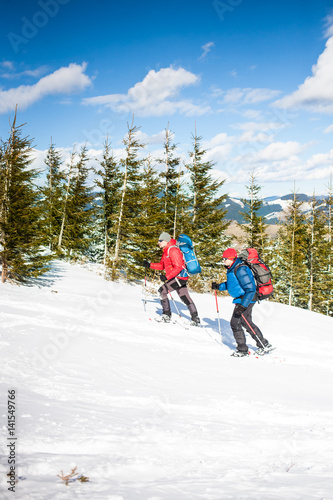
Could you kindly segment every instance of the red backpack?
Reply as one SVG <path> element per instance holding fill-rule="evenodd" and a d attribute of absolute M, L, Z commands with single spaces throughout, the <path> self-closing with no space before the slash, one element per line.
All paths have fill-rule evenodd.
<path fill-rule="evenodd" d="M 248 248 L 241 250 L 238 256 L 251 270 L 254 276 L 256 284 L 256 297 L 258 301 L 264 300 L 272 295 L 273 293 L 272 275 L 270 270 L 268 266 L 260 257 L 257 250 L 253 248 Z"/>

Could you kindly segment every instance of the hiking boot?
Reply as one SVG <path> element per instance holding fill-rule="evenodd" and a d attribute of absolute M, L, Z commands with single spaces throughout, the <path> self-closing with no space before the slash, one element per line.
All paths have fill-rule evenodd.
<path fill-rule="evenodd" d="M 195 315 L 191 317 L 191 325 L 194 326 L 200 326 L 200 318 L 196 315 Z"/>
<path fill-rule="evenodd" d="M 249 355 L 248 351 L 241 351 L 237 350 L 231 354 L 231 356 L 236 357 L 244 357 Z"/>
<path fill-rule="evenodd" d="M 161 321 L 167 323 L 171 322 L 171 315 L 170 315 L 163 313 L 161 316 Z"/>
<path fill-rule="evenodd" d="M 272 345 L 269 343 L 268 343 L 263 346 L 258 347 L 257 351 L 256 349 L 256 354 L 260 354 L 259 355 L 264 353 L 268 351 L 272 348 Z"/>

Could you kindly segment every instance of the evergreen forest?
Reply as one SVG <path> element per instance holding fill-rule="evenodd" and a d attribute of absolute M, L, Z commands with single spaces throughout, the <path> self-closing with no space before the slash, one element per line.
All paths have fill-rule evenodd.
<path fill-rule="evenodd" d="M 333 224 L 333 193 L 332 178 L 328 183 L 324 201 L 320 203 L 314 195 L 311 201 L 311 210 L 305 213 L 295 188 L 275 237 L 269 237 L 266 220 L 259 213 L 262 202 L 260 195 L 261 188 L 254 172 L 244 181 L 247 191 L 242 214 L 242 237 L 235 238 L 226 233 L 231 221 L 226 218 L 224 182 L 214 177 L 214 163 L 205 160 L 206 152 L 202 146 L 202 139 L 195 130 L 191 137 L 191 146 L 185 162 L 181 159 L 173 133 L 168 126 L 165 130 L 163 153 L 157 160 L 149 155 L 144 157 L 145 145 L 140 140 L 139 128 L 132 121 L 124 132 L 122 158 L 115 157 L 110 140 L 106 138 L 101 159 L 90 158 L 86 146 L 72 150 L 69 161 L 65 162 L 51 139 L 45 160 L 44 168 L 38 171 L 33 168 L 34 156 L 33 140 L 24 134 L 26 125 L 18 125 L 16 112 L 7 138 L 0 141 L 0 257 L 2 268 L 2 283 L 7 281 L 30 284 L 45 273 L 53 259 L 64 259 L 80 262 L 92 262 L 100 265 L 106 280 L 138 281 L 145 279 L 145 270 L 141 265 L 143 259 L 158 262 L 161 256 L 157 243 L 159 233 L 168 232 L 175 238 L 182 233 L 189 234 L 195 245 L 195 251 L 202 268 L 202 273 L 191 278 L 189 287 L 199 292 L 210 292 L 212 281 L 224 282 L 225 272 L 221 259 L 224 249 L 231 245 L 237 248 L 255 247 L 272 272 L 275 292 L 271 300 L 333 316 L 333 263 L 332 246 Z M 157 271 L 147 270 L 147 278 L 153 282 L 160 280 Z"/>

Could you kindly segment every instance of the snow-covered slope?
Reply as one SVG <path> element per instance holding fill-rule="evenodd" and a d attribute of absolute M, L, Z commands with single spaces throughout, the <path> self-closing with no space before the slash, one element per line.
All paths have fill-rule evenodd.
<path fill-rule="evenodd" d="M 332 499 L 333 427 L 332 389 L 333 355 L 333 319 L 310 312 L 268 302 L 256 306 L 256 319 L 265 335 L 278 349 L 265 357 L 232 358 L 233 340 L 228 321 L 232 311 L 231 298 L 219 299 L 223 345 L 220 340 L 214 295 L 193 295 L 206 329 L 185 329 L 180 325 L 163 325 L 151 320 L 159 309 L 159 299 L 148 295 L 145 313 L 141 286 L 107 283 L 95 273 L 79 266 L 56 262 L 41 288 L 0 285 L 1 337 L 0 363 L 1 375 L 1 498 L 45 500 L 84 499 L 113 500 L 276 500 Z M 7 391 L 15 391 L 15 443 L 7 433 Z M 8 491 L 9 443 L 14 443 L 16 484 L 15 493 Z M 89 482 L 74 481 L 67 486 L 56 476 L 62 471 L 67 475 L 76 465 L 78 473 L 89 477 Z M 175 296 L 177 305 L 186 318 L 188 312 Z"/>

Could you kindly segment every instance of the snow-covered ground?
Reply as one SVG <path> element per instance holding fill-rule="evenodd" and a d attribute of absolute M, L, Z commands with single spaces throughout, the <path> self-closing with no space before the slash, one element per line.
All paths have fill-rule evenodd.
<path fill-rule="evenodd" d="M 332 404 L 333 340 L 333 318 L 270 302 L 255 306 L 255 317 L 266 337 L 278 349 L 263 357 L 234 358 L 230 356 L 234 345 L 228 321 L 232 312 L 231 298 L 219 298 L 223 345 L 220 341 L 214 295 L 193 295 L 206 329 L 159 324 L 151 319 L 160 308 L 157 297 L 147 295 L 147 313 L 144 309 L 142 287 L 106 282 L 97 272 L 56 261 L 40 288 L 0 285 L 1 335 L 0 339 L 1 399 L 1 499 L 61 500 L 84 499 L 113 500 L 304 500 L 333 498 L 333 409 Z M 7 391 L 15 391 L 15 441 L 10 437 L 7 427 Z M 62 472 L 67 475 L 76 466 L 79 474 L 89 477 L 89 482 L 74 481 L 67 486 L 56 476 Z M 9 457 L 12 450 L 15 461 L 15 493 L 8 490 Z M 175 300 L 183 315 L 188 318 L 187 311 L 176 295 Z"/>

